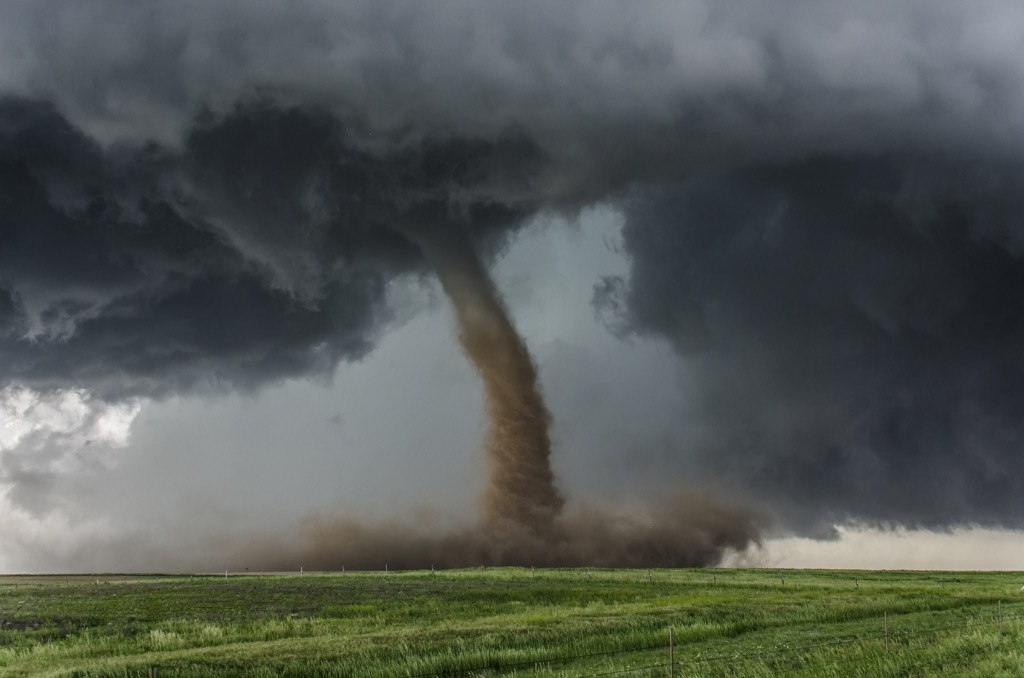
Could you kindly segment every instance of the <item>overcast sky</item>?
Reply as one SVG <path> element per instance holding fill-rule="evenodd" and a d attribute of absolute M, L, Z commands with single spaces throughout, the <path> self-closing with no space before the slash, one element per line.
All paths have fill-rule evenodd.
<path fill-rule="evenodd" d="M 1016 1 L 759 2 L 365 3 L 51 1 L 9 2 L 0 31 L 0 512 L 0 570 L 221 568 L 220 543 L 285 534 L 313 514 L 457 524 L 473 521 L 486 470 L 484 400 L 478 375 L 459 350 L 453 309 L 417 244 L 427 221 L 441 216 L 470 234 L 533 355 L 552 418 L 552 466 L 568 504 L 640 503 L 677 490 L 705 492 L 763 515 L 765 548 L 730 561 L 799 566 L 1022 567 L 1024 553 L 1024 61 L 1024 8 Z"/>

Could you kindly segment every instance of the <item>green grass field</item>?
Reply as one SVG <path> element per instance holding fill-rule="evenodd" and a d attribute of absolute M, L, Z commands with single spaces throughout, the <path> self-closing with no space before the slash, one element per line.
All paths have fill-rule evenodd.
<path fill-rule="evenodd" d="M 676 676 L 963 676 L 1024 676 L 1024 575 L 1017 573 L 950 573 L 739 570 L 543 570 L 492 568 L 457 571 L 233 576 L 0 576 L 0 676 L 148 676 L 152 667 L 157 676 L 504 676 L 669 676 L 669 632 L 672 628 Z"/>

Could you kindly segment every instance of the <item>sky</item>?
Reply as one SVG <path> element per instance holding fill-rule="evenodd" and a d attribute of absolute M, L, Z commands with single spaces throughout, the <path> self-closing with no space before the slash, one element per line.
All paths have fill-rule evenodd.
<path fill-rule="evenodd" d="M 527 543 L 476 531 L 486 486 L 495 482 L 493 382 L 465 346 L 469 317 L 450 283 L 453 237 L 487 270 L 532 358 L 550 421 L 542 451 L 566 510 L 558 551 L 568 563 L 643 523 L 651 528 L 651 553 L 667 554 L 666 541 L 692 541 L 686 562 L 790 566 L 1020 569 L 1024 558 L 1024 225 L 1020 217 L 1024 191 L 1024 7 L 1008 0 L 976 2 L 719 2 L 407 3 L 38 1 L 9 3 L 0 32 L 0 512 L 0 571 L 202 570 L 341 562 L 335 554 L 358 542 L 370 564 L 399 547 L 433 552 L 454 539 L 471 556 L 526 563 Z"/>

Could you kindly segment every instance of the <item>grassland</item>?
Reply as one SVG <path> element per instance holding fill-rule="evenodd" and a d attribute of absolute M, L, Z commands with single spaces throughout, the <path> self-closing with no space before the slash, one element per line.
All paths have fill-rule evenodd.
<path fill-rule="evenodd" d="M 949 573 L 728 570 L 543 570 L 492 568 L 453 571 L 285 575 L 0 577 L 0 676 L 148 676 L 152 666 L 157 676 L 500 676 L 669 675 L 668 632 L 672 628 L 676 676 L 837 676 L 1024 675 L 1024 575 L 1013 573 Z"/>

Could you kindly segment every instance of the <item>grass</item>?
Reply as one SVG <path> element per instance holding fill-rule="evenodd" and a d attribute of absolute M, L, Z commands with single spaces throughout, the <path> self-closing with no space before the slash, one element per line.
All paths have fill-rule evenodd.
<path fill-rule="evenodd" d="M 493 568 L 447 571 L 258 576 L 0 576 L 0 676 L 148 676 L 152 666 L 159 676 L 497 676 L 668 675 L 668 629 L 673 628 L 676 675 L 696 676 L 932 676 L 1020 676 L 1024 665 L 1024 575 L 1013 573 L 962 573 L 734 570 L 543 570 Z"/>

